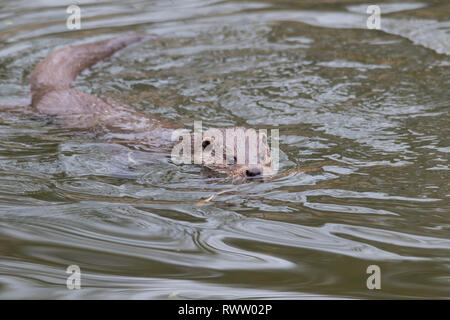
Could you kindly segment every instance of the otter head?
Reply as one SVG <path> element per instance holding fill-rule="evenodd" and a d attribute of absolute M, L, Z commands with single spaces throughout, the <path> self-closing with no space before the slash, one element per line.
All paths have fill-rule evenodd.
<path fill-rule="evenodd" d="M 201 157 L 202 165 L 216 171 L 224 173 L 231 177 L 254 178 L 268 176 L 274 174 L 271 167 L 272 163 L 271 152 L 267 140 L 267 135 L 264 129 L 258 131 L 241 127 L 233 127 L 235 128 L 217 129 L 210 129 L 201 134 L 201 147 L 199 144 L 199 139 L 194 139 L 198 145 L 194 147 L 194 159 Z"/>

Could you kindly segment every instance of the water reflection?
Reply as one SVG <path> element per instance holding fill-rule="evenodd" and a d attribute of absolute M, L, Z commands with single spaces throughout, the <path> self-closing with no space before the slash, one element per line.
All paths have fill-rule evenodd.
<path fill-rule="evenodd" d="M 152 32 L 159 38 L 120 53 L 83 74 L 75 85 L 86 92 L 122 100 L 140 109 L 189 126 L 193 120 L 202 120 L 205 126 L 242 125 L 280 130 L 280 172 L 316 166 L 321 170 L 291 174 L 268 181 L 239 182 L 211 174 L 195 166 L 175 166 L 167 158 L 92 139 L 88 135 L 58 127 L 48 119 L 23 117 L 13 112 L 0 114 L 0 298 L 279 298 L 448 297 L 449 240 L 448 165 L 448 92 L 449 40 L 445 1 L 406 3 L 393 2 L 382 5 L 382 31 L 366 30 L 365 3 L 357 1 L 325 6 L 319 2 L 158 1 L 151 3 L 135 1 L 128 5 L 113 1 L 97 3 L 81 2 L 84 18 L 80 32 L 70 32 L 64 27 L 65 7 L 58 1 L 40 1 L 26 4 L 22 1 L 6 1 L 0 12 L 0 104 L 13 104 L 27 96 L 30 69 L 54 47 L 103 38 L 125 31 Z M 366 269 L 369 264 L 380 265 L 383 276 L 383 292 L 368 291 L 365 285 Z M 80 265 L 83 291 L 75 292 L 65 289 L 67 265 Z M 231 190 L 198 207 L 197 202 L 223 190 Z"/>

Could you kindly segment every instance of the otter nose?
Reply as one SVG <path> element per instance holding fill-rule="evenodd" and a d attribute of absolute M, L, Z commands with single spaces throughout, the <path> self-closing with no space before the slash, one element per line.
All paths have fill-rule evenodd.
<path fill-rule="evenodd" d="M 254 167 L 256 168 L 252 168 L 245 171 L 246 176 L 251 177 L 253 177 L 261 175 L 262 171 L 260 168 Z"/>

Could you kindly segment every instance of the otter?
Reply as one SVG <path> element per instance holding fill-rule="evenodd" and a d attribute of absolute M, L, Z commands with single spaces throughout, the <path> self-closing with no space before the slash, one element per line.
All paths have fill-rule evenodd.
<path fill-rule="evenodd" d="M 126 34 L 105 40 L 62 48 L 52 52 L 33 69 L 30 77 L 31 91 L 31 108 L 40 114 L 52 116 L 59 124 L 67 128 L 93 130 L 102 140 L 113 141 L 151 152 L 169 153 L 175 145 L 174 137 L 174 131 L 181 128 L 171 122 L 137 110 L 109 98 L 103 99 L 77 90 L 72 87 L 72 83 L 81 72 L 118 51 L 126 47 L 152 38 L 148 35 Z M 272 174 L 271 163 L 271 155 L 267 140 L 267 136 L 263 134 L 258 134 L 257 163 L 250 161 L 250 154 L 248 149 L 252 143 L 249 137 L 256 134 L 255 130 L 236 126 L 233 131 L 243 133 L 244 144 L 247 148 L 242 159 L 237 159 L 237 143 L 226 138 L 225 129 L 218 130 L 223 135 L 223 140 L 217 139 L 217 130 L 209 129 L 199 137 L 193 133 L 189 133 L 191 142 L 190 147 L 192 160 L 200 158 L 200 162 L 194 162 L 218 172 L 222 172 L 232 177 L 239 177 L 250 178 L 268 176 Z M 195 141 L 201 141 L 201 148 L 195 148 Z M 201 157 L 199 153 L 207 153 L 208 157 Z"/>

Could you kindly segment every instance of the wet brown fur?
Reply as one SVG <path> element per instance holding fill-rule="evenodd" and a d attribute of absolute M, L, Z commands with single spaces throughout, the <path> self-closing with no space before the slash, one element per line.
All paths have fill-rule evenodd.
<path fill-rule="evenodd" d="M 110 99 L 103 100 L 95 96 L 78 91 L 72 87 L 72 83 L 83 70 L 110 56 L 115 52 L 132 44 L 145 40 L 147 36 L 133 34 L 119 36 L 111 39 L 58 49 L 50 54 L 36 66 L 31 75 L 30 79 L 32 99 L 31 104 L 32 108 L 42 114 L 55 116 L 62 126 L 72 128 L 93 129 L 103 134 L 103 138 L 128 144 L 143 146 L 154 151 L 169 151 L 173 144 L 171 140 L 171 134 L 178 126 L 170 122 L 134 109 Z M 243 176 L 249 165 L 243 165 L 221 166 L 218 171 L 224 172 L 231 176 Z M 267 165 L 263 171 L 268 172 Z M 264 165 L 260 165 L 263 170 Z"/>

